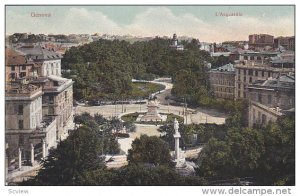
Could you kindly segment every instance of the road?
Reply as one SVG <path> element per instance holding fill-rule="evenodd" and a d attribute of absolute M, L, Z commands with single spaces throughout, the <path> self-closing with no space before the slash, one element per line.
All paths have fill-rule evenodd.
<path fill-rule="evenodd" d="M 181 116 L 185 118 L 185 122 L 188 124 L 195 123 L 193 124 L 208 123 L 224 124 L 227 115 L 218 111 L 214 110 L 199 108 L 194 109 L 190 108 L 187 108 L 187 115 L 183 115 L 184 108 L 182 106 L 178 106 L 168 105 L 168 103 L 164 98 L 169 95 L 173 86 L 170 79 L 158 79 L 150 82 L 164 85 L 166 88 L 159 92 L 155 93 L 160 103 L 158 111 L 161 113 L 173 113 Z M 75 114 L 80 114 L 84 112 L 87 112 L 93 115 L 98 113 L 108 118 L 113 116 L 120 117 L 125 114 L 129 113 L 140 112 L 147 112 L 147 104 L 118 104 L 116 105 L 88 106 L 79 106 L 75 107 Z M 136 124 L 136 131 L 130 134 L 129 138 L 118 139 L 118 142 L 123 153 L 127 154 L 129 149 L 131 148 L 131 144 L 134 139 L 140 137 L 141 134 L 146 134 L 150 136 L 159 136 L 160 134 L 157 130 L 159 126 L 152 125 L 148 125 Z M 113 165 L 123 165 L 124 163 L 122 161 L 118 163 L 110 163 L 113 168 L 112 164 Z"/>
<path fill-rule="evenodd" d="M 168 105 L 168 103 L 165 99 L 166 96 L 170 95 L 171 90 L 173 86 L 170 79 L 157 79 L 150 82 L 164 85 L 166 88 L 161 91 L 156 93 L 159 103 L 160 103 L 159 112 L 164 113 L 173 113 L 180 116 L 187 117 L 187 123 L 189 124 L 193 123 L 196 124 L 205 123 L 209 123 L 224 124 L 226 119 L 227 115 L 218 111 L 210 109 L 196 108 L 198 109 L 187 108 L 187 116 L 182 116 L 184 109 L 182 106 L 178 106 Z M 125 113 L 143 112 L 147 112 L 147 104 L 118 104 L 114 105 L 90 106 L 78 106 L 74 108 L 76 114 L 80 114 L 84 112 L 88 112 L 92 115 L 98 113 L 106 117 L 120 116 Z"/>

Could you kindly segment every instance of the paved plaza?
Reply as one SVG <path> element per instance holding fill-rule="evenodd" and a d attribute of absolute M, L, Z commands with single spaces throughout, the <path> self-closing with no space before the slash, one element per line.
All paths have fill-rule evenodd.
<path fill-rule="evenodd" d="M 159 92 L 154 93 L 162 103 L 159 106 L 158 112 L 163 113 L 172 113 L 184 117 L 187 124 L 213 123 L 220 124 L 224 124 L 227 116 L 223 113 L 221 113 L 215 110 L 205 109 L 199 108 L 195 109 L 187 108 L 187 115 L 183 116 L 184 107 L 178 106 L 168 105 L 164 98 L 169 95 L 173 86 L 174 85 L 170 83 L 170 79 L 159 79 L 150 82 L 161 84 L 167 88 Z M 96 114 L 100 114 L 107 118 L 110 118 L 115 116 L 120 118 L 122 115 L 131 113 L 140 112 L 147 112 L 147 103 L 143 104 L 121 104 L 113 105 L 91 106 L 79 106 L 75 107 L 75 114 L 80 114 L 86 112 L 90 113 L 92 115 Z M 129 138 L 118 139 L 118 142 L 123 153 L 127 154 L 129 149 L 131 148 L 131 144 L 134 139 L 139 137 L 143 134 L 150 136 L 158 136 L 161 134 L 156 130 L 160 127 L 155 125 L 136 124 L 136 131 L 130 134 Z"/>

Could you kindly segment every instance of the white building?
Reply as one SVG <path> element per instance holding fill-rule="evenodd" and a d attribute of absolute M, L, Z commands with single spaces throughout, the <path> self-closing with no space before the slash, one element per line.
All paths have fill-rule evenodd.
<path fill-rule="evenodd" d="M 46 49 L 39 45 L 33 46 L 35 45 L 31 45 L 29 46 L 23 46 L 17 49 L 19 51 L 25 54 L 28 58 L 32 60 L 37 64 L 39 65 L 38 74 L 40 76 L 49 76 L 53 75 L 57 76 L 61 76 L 61 60 L 62 56 L 59 54 L 49 49 Z"/>
<path fill-rule="evenodd" d="M 203 50 L 209 52 L 211 51 L 211 43 L 204 42 L 200 42 L 200 50 Z"/>
<path fill-rule="evenodd" d="M 183 45 L 179 45 L 178 42 L 177 35 L 175 34 L 173 34 L 172 45 L 170 45 L 170 48 L 177 50 L 184 50 L 184 46 Z"/>

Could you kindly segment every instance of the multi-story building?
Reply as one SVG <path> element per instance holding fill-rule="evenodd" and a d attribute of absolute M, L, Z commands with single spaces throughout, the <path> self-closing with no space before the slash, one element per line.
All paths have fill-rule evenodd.
<path fill-rule="evenodd" d="M 25 55 L 10 48 L 6 48 L 5 51 L 6 58 L 5 59 L 5 71 L 6 75 L 5 77 L 7 82 L 26 77 L 31 76 L 37 76 L 37 66 L 32 60 L 28 59 Z"/>
<path fill-rule="evenodd" d="M 289 37 L 285 37 L 279 36 L 281 37 L 274 38 L 274 46 L 275 48 L 279 48 L 280 46 L 285 48 L 287 49 L 289 41 Z"/>
<path fill-rule="evenodd" d="M 5 113 L 5 138 L 7 146 L 7 155 L 9 160 L 9 164 L 13 169 L 17 167 L 15 160 L 19 160 L 19 167 L 26 162 L 33 164 L 37 158 L 45 157 L 47 154 L 49 149 L 56 146 L 56 120 L 53 118 L 45 118 L 42 114 L 42 97 L 43 93 L 42 88 L 31 84 L 15 83 L 7 83 L 5 93 L 6 108 Z"/>
<path fill-rule="evenodd" d="M 283 37 L 281 36 L 274 39 L 274 46 L 275 48 L 279 48 L 281 46 L 288 50 L 295 50 L 295 37 L 293 36 L 287 37 Z"/>
<path fill-rule="evenodd" d="M 292 75 L 284 75 L 286 76 L 281 76 L 277 78 L 269 78 L 265 80 L 261 80 L 257 81 L 248 87 L 249 93 L 249 112 L 248 121 L 250 128 L 254 125 L 258 125 L 265 126 L 270 122 L 276 122 L 277 118 L 290 112 L 294 112 L 295 104 L 295 77 Z"/>
<path fill-rule="evenodd" d="M 39 65 L 38 74 L 40 76 L 48 76 L 52 75 L 61 76 L 61 55 L 49 49 L 46 49 L 39 45 L 31 45 L 27 46 L 22 46 L 16 50 L 20 51 L 25 54 L 28 59 L 30 59 Z"/>
<path fill-rule="evenodd" d="M 251 34 L 253 35 L 249 35 L 249 45 L 255 47 L 260 47 L 271 46 L 271 48 L 274 44 L 274 36 L 266 34 Z"/>
<path fill-rule="evenodd" d="M 271 77 L 276 78 L 280 76 L 281 75 L 287 74 L 295 71 L 294 67 L 287 67 L 281 66 L 279 67 L 275 66 L 271 63 L 260 63 L 252 61 L 249 61 L 241 63 L 235 65 L 235 99 L 246 99 L 248 96 L 248 89 L 247 91 L 248 85 L 252 85 L 255 81 L 260 80 L 264 80 Z"/>
<path fill-rule="evenodd" d="M 209 73 L 210 88 L 213 93 L 215 97 L 220 98 L 230 99 L 234 99 L 234 95 L 235 81 L 234 83 L 235 77 L 235 70 L 233 64 L 226 64 L 226 65 L 210 70 Z"/>
<path fill-rule="evenodd" d="M 266 62 L 269 58 L 274 57 L 275 57 L 281 53 L 279 52 L 273 52 L 269 51 L 259 52 L 252 51 L 248 51 L 240 54 L 239 59 L 241 61 L 255 61 L 261 63 L 262 63 Z"/>
<path fill-rule="evenodd" d="M 258 43 L 257 42 L 259 38 L 259 35 L 257 34 L 251 34 L 253 35 L 249 35 L 249 42 L 247 43 L 252 44 Z"/>
<path fill-rule="evenodd" d="M 289 38 L 288 41 L 288 45 L 287 49 L 290 50 L 296 51 L 295 50 L 295 36 L 293 36 Z"/>
<path fill-rule="evenodd" d="M 56 118 L 57 124 L 56 123 L 57 129 L 57 139 L 65 139 L 68 135 L 68 130 L 73 128 L 73 84 L 74 82 L 70 79 L 63 78 L 56 76 L 49 76 L 47 77 L 41 77 L 37 79 L 30 81 L 31 84 L 35 84 L 41 86 L 43 89 L 43 97 L 42 101 L 43 113 L 44 116 L 51 116 Z"/>
<path fill-rule="evenodd" d="M 24 160 L 29 161 L 32 165 L 37 158 L 47 156 L 48 151 L 51 147 L 55 147 L 59 139 L 65 139 L 68 135 L 68 130 L 73 128 L 73 80 L 60 77 L 61 73 L 60 56 L 53 52 L 43 49 L 38 46 L 35 48 L 24 49 L 25 53 L 11 50 L 6 50 L 6 86 L 5 90 L 6 122 L 6 132 L 5 136 L 7 145 L 7 154 L 10 160 L 19 160 L 19 168 L 24 164 Z M 14 74 L 15 78 L 13 81 L 11 77 Z M 27 73 L 21 75 L 20 72 Z M 14 165 L 13 162 L 8 165 Z M 23 68 L 24 64 L 26 69 Z"/>

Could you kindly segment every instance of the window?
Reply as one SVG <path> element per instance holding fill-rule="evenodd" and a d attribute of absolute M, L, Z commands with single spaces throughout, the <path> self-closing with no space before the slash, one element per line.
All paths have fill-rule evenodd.
<path fill-rule="evenodd" d="M 26 72 L 21 72 L 20 75 L 21 78 L 26 76 Z"/>
<path fill-rule="evenodd" d="M 258 71 L 255 71 L 255 76 L 258 76 Z"/>
<path fill-rule="evenodd" d="M 49 97 L 47 96 L 42 96 L 42 104 L 48 104 L 49 100 Z"/>
<path fill-rule="evenodd" d="M 244 76 L 244 82 L 246 82 L 246 76 Z"/>
<path fill-rule="evenodd" d="M 242 88 L 241 87 L 240 83 L 239 85 L 238 83 L 238 89 Z"/>
<path fill-rule="evenodd" d="M 252 76 L 253 74 L 253 70 L 248 70 L 248 74 Z"/>
<path fill-rule="evenodd" d="M 239 69 L 238 69 L 238 73 L 239 75 L 241 70 Z"/>
<path fill-rule="evenodd" d="M 266 122 L 266 115 L 264 114 L 262 114 L 262 124 L 264 124 L 265 126 Z"/>
<path fill-rule="evenodd" d="M 262 103 L 262 95 L 260 94 L 258 94 L 258 102 L 261 103 Z"/>
<path fill-rule="evenodd" d="M 268 72 L 268 77 L 271 77 L 271 72 Z"/>
<path fill-rule="evenodd" d="M 20 134 L 22 135 L 19 135 L 19 145 L 24 145 L 24 135 Z"/>
<path fill-rule="evenodd" d="M 26 66 L 24 65 L 22 65 L 22 70 L 26 70 Z"/>
<path fill-rule="evenodd" d="M 243 73 L 244 71 L 244 75 L 246 75 L 246 69 L 244 69 Z"/>
<path fill-rule="evenodd" d="M 252 83 L 252 77 L 250 77 L 249 80 L 250 83 Z"/>
<path fill-rule="evenodd" d="M 269 93 L 268 98 L 268 104 L 271 104 L 272 100 L 272 97 Z"/>
<path fill-rule="evenodd" d="M 66 102 L 68 95 L 67 97 L 68 93 L 67 90 L 66 92 L 65 90 L 65 100 Z"/>
<path fill-rule="evenodd" d="M 54 115 L 54 108 L 53 107 L 49 107 L 49 112 L 48 110 L 49 115 Z"/>
<path fill-rule="evenodd" d="M 54 97 L 53 96 L 49 96 L 49 103 L 52 104 L 54 103 Z"/>
<path fill-rule="evenodd" d="M 11 66 L 11 71 L 15 71 L 15 66 Z"/>
<path fill-rule="evenodd" d="M 262 77 L 264 77 L 265 73 L 264 75 L 264 71 L 262 71 Z"/>
<path fill-rule="evenodd" d="M 18 105 L 18 115 L 23 115 L 23 105 Z"/>
<path fill-rule="evenodd" d="M 19 129 L 23 129 L 24 128 L 23 124 L 23 120 L 19 120 L 18 125 Z"/>
<path fill-rule="evenodd" d="M 10 76 L 11 79 L 15 79 L 16 77 L 15 78 L 16 74 L 15 73 L 11 73 Z"/>

